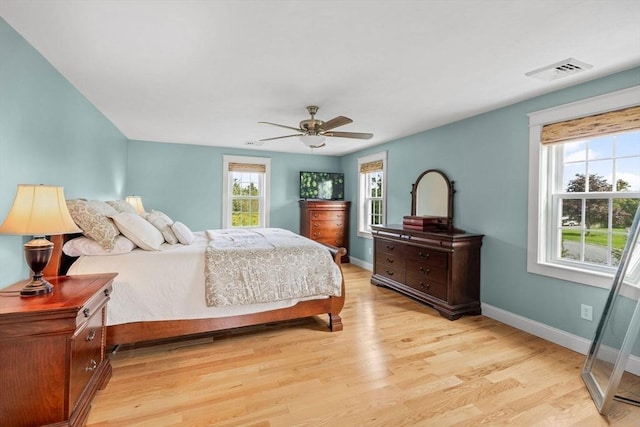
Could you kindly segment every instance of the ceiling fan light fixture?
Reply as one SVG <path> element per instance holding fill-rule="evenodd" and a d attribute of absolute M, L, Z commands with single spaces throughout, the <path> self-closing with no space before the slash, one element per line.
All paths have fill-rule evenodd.
<path fill-rule="evenodd" d="M 300 139 L 305 146 L 312 147 L 316 147 L 320 145 L 324 142 L 326 138 L 324 136 L 320 135 L 303 135 L 299 137 L 301 138 Z"/>

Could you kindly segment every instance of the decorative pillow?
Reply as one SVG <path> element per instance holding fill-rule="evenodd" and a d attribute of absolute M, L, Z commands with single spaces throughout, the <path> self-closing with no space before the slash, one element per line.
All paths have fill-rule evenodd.
<path fill-rule="evenodd" d="M 191 230 L 184 224 L 176 221 L 171 225 L 171 229 L 175 234 L 179 242 L 182 244 L 188 245 L 192 243 L 194 239 L 194 236 Z"/>
<path fill-rule="evenodd" d="M 122 213 L 132 213 L 137 214 L 137 212 L 135 208 L 130 204 L 124 200 L 116 200 L 112 201 L 107 201 L 106 203 L 113 207 L 117 212 Z"/>
<path fill-rule="evenodd" d="M 179 242 L 174 232 L 172 231 L 171 226 L 174 222 L 165 213 L 158 211 L 153 210 L 147 214 L 146 219 L 161 232 L 166 242 L 170 244 L 175 244 Z"/>
<path fill-rule="evenodd" d="M 132 241 L 121 235 L 118 235 L 115 240 L 115 244 L 113 250 L 106 250 L 96 241 L 87 237 L 80 237 L 67 241 L 63 246 L 63 251 L 67 256 L 76 257 L 86 255 L 92 256 L 95 255 L 111 255 L 122 254 L 130 252 L 136 247 Z"/>
<path fill-rule="evenodd" d="M 67 206 L 72 218 L 78 227 L 82 229 L 84 234 L 98 242 L 105 250 L 112 250 L 115 245 L 115 239 L 120 233 L 113 221 L 102 214 L 92 206 L 86 200 L 78 199 L 67 200 Z"/>
<path fill-rule="evenodd" d="M 142 217 L 136 213 L 118 213 L 113 218 L 114 221 L 121 233 L 135 243 L 139 247 L 146 250 L 159 250 L 163 242 L 164 244 L 164 238 L 160 231 Z"/>
<path fill-rule="evenodd" d="M 105 216 L 109 218 L 113 217 L 114 215 L 118 213 L 113 207 L 106 202 L 97 200 L 92 200 L 88 202 L 88 203 L 100 213 Z"/>

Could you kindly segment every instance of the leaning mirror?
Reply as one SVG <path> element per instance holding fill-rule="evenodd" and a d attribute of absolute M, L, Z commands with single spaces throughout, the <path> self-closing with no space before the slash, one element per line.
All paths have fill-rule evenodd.
<path fill-rule="evenodd" d="M 582 377 L 600 414 L 607 414 L 614 400 L 640 405 L 640 373 L 628 368 L 627 364 L 630 354 L 640 355 L 640 341 L 638 337 L 640 329 L 640 209 L 638 209 L 628 235 L 626 244 L 620 259 L 617 271 L 583 369 Z"/>

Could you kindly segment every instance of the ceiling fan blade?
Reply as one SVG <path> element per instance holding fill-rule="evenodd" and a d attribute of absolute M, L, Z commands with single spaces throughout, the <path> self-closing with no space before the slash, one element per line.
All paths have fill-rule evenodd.
<path fill-rule="evenodd" d="M 353 120 L 347 117 L 343 116 L 339 116 L 323 123 L 322 128 L 325 132 L 326 131 L 345 125 L 353 122 Z"/>
<path fill-rule="evenodd" d="M 323 143 L 319 145 L 314 145 L 308 146 L 311 148 L 320 148 L 325 146 L 327 144 Z"/>
<path fill-rule="evenodd" d="M 301 129 L 299 128 L 283 125 L 270 122 L 266 122 L 260 121 L 257 123 L 262 124 L 267 124 L 284 128 L 296 131 L 301 131 Z"/>
<path fill-rule="evenodd" d="M 268 138 L 264 139 L 260 139 L 259 141 L 267 141 L 281 139 L 293 137 L 301 136 L 304 134 L 296 134 L 292 135 L 289 135 L 277 137 Z"/>
<path fill-rule="evenodd" d="M 363 139 L 367 140 L 372 138 L 374 134 L 368 133 L 345 132 L 326 132 L 322 135 L 329 137 L 353 138 L 356 139 Z"/>

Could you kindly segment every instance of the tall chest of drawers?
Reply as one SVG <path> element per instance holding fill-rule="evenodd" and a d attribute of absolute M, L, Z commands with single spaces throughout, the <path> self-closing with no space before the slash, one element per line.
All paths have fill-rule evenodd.
<path fill-rule="evenodd" d="M 106 309 L 115 273 L 47 278 L 54 286 L 53 293 L 27 298 L 6 295 L 0 296 L 0 383 L 3 389 L 0 401 L 0 418 L 2 426 L 29 426 L 54 425 L 59 427 L 84 425 L 89 412 L 91 402 L 97 390 L 104 387 L 110 378 L 112 370 L 105 352 L 106 334 Z M 25 283 L 19 283 L 2 290 L 8 292 L 20 289 Z"/>
<path fill-rule="evenodd" d="M 414 298 L 433 307 L 443 316 L 451 320 L 457 319 L 464 314 L 480 314 L 480 251 L 483 235 L 464 233 L 439 233 L 404 229 L 401 225 L 372 226 L 372 233 L 374 240 L 374 269 L 371 282 L 376 285 L 389 287 Z"/>
<path fill-rule="evenodd" d="M 300 234 L 315 241 L 337 247 L 343 247 L 349 251 L 349 215 L 350 201 L 316 200 L 300 200 Z M 342 262 L 349 262 L 348 254 L 342 258 Z"/>

